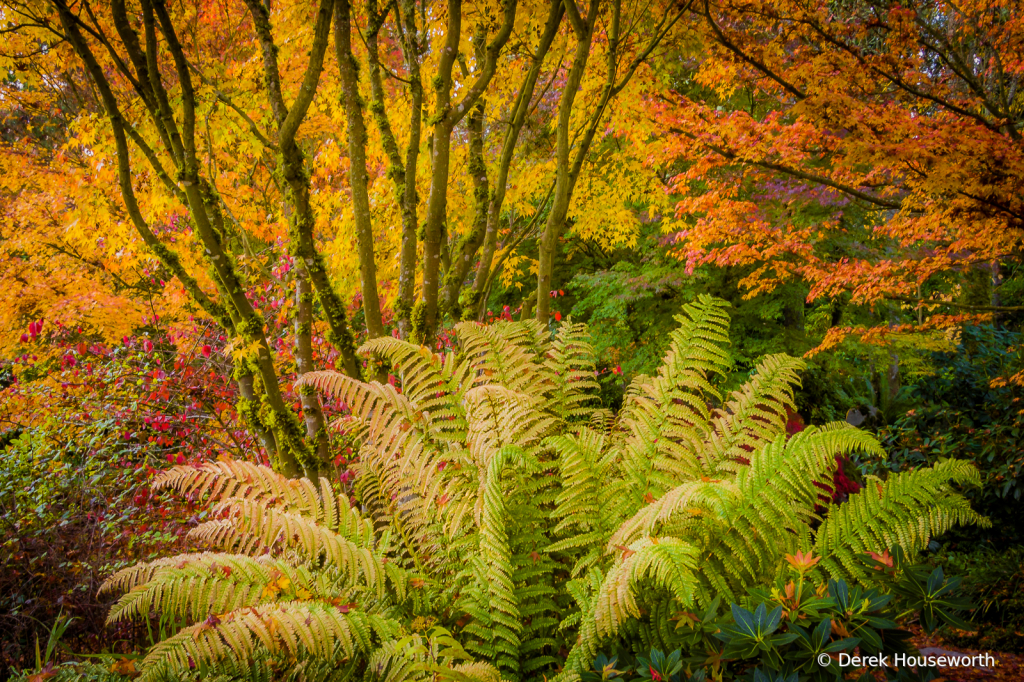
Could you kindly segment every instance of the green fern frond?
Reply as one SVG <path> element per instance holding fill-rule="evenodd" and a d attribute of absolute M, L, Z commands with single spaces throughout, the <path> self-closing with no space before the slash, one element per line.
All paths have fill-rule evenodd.
<path fill-rule="evenodd" d="M 730 320 L 726 310 L 729 304 L 723 300 L 700 294 L 696 302 L 684 305 L 681 313 L 674 318 L 681 325 L 671 333 L 669 348 L 658 371 L 659 376 L 667 380 L 670 385 L 681 386 L 697 385 L 712 396 L 718 393 L 709 382 L 714 376 L 723 377 L 731 364 L 726 348 L 730 343 L 728 335 Z"/>
<path fill-rule="evenodd" d="M 799 385 L 799 372 L 806 364 L 801 360 L 780 354 L 762 358 L 750 380 L 731 394 L 730 398 L 712 419 L 713 428 L 703 449 L 705 473 L 714 476 L 726 471 L 738 471 L 742 466 L 739 462 L 747 458 L 749 454 L 785 431 L 789 411 L 795 411 L 794 387 Z"/>
<path fill-rule="evenodd" d="M 372 656 L 367 667 L 366 679 L 381 682 L 423 682 L 445 680 L 456 682 L 498 682 L 502 679 L 499 672 L 493 665 L 473 660 L 450 634 L 437 628 L 428 637 L 417 633 L 396 641 L 385 642 Z"/>
<path fill-rule="evenodd" d="M 815 534 L 815 554 L 822 557 L 821 566 L 835 577 L 864 579 L 867 573 L 856 559 L 857 555 L 872 551 L 880 554 L 897 544 L 912 555 L 924 549 L 932 538 L 958 525 L 974 524 L 988 526 L 988 520 L 971 509 L 968 500 L 957 492 L 959 486 L 980 485 L 980 473 L 972 464 L 959 460 L 946 460 L 931 467 L 891 475 L 885 482 L 870 478 L 862 490 L 850 496 L 847 502 L 832 509 Z"/>
<path fill-rule="evenodd" d="M 701 295 L 695 303 L 684 305 L 682 314 L 676 317 L 680 325 L 670 336 L 670 344 L 656 377 L 639 376 L 634 380 L 625 396 L 619 422 L 623 452 L 623 467 L 627 476 L 634 509 L 638 509 L 649 496 L 658 497 L 680 481 L 701 475 L 701 450 L 710 416 L 710 403 L 721 398 L 714 383 L 724 376 L 730 364 L 727 351 L 729 318 L 725 311 L 728 303 Z"/>
<path fill-rule="evenodd" d="M 561 484 L 554 516 L 560 520 L 552 533 L 563 538 L 548 547 L 550 553 L 568 552 L 577 557 L 572 572 L 573 577 L 600 560 L 604 545 L 613 528 L 619 524 L 626 511 L 622 496 L 624 483 L 611 475 L 611 463 L 605 452 L 607 435 L 583 426 L 576 435 L 559 435 L 546 439 L 545 444 L 554 449 L 558 457 Z"/>

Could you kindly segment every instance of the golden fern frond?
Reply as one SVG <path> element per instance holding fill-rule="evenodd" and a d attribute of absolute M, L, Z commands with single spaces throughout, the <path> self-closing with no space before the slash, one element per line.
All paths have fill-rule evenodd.
<path fill-rule="evenodd" d="M 596 355 L 589 339 L 589 333 L 585 324 L 573 323 L 570 318 L 560 326 L 545 356 L 544 365 L 556 376 L 554 389 L 549 400 L 549 409 L 562 419 L 574 419 L 589 416 L 591 412 L 589 405 L 597 401 L 596 393 L 600 387 L 595 379 L 596 371 Z"/>
<path fill-rule="evenodd" d="M 489 663 L 476 661 L 476 662 L 459 663 L 452 666 L 450 674 L 443 672 L 439 673 L 440 679 L 450 679 L 456 682 L 498 682 L 502 679 L 499 670 Z"/>
<path fill-rule="evenodd" d="M 713 429 L 703 450 L 703 466 L 707 475 L 714 476 L 726 471 L 737 471 L 751 451 L 755 451 L 785 430 L 789 410 L 795 410 L 794 387 L 799 385 L 799 371 L 805 367 L 804 361 L 782 354 L 767 356 L 761 360 L 751 378 L 739 389 L 733 392 L 723 407 L 716 411 L 712 421 Z"/>
<path fill-rule="evenodd" d="M 225 519 L 216 519 L 204 522 L 193 528 L 187 534 L 188 539 L 230 552 L 251 555 L 259 555 L 267 552 L 271 548 L 264 547 L 259 538 L 246 535 L 240 531 L 232 521 Z"/>
<path fill-rule="evenodd" d="M 292 601 L 236 610 L 183 629 L 173 636 L 156 644 L 142 662 L 143 674 L 140 680 L 147 682 L 206 663 L 215 663 L 226 658 L 243 659 L 250 657 L 259 649 L 295 657 L 304 652 L 323 658 L 331 657 L 337 645 L 348 658 L 365 655 L 373 650 L 376 641 L 391 638 L 398 630 L 397 623 L 383 617 L 355 611 L 344 612 L 335 606 L 314 602 Z"/>
<path fill-rule="evenodd" d="M 439 431 L 449 438 L 455 439 L 464 429 L 464 415 L 460 406 L 462 396 L 471 386 L 471 373 L 469 362 L 457 362 L 453 353 L 449 352 L 445 354 L 434 353 L 428 348 L 390 337 L 381 337 L 367 342 L 360 348 L 360 352 L 384 358 L 396 369 L 401 383 L 402 392 L 419 410 L 427 412 L 433 416 Z"/>
<path fill-rule="evenodd" d="M 171 489 L 183 497 L 193 496 L 199 499 L 209 493 L 213 499 L 224 497 L 243 497 L 248 499 L 269 501 L 319 518 L 321 514 L 321 491 L 308 479 L 290 479 L 274 471 L 270 467 L 239 460 L 220 460 L 196 466 L 176 466 L 157 475 L 152 485 L 153 490 Z"/>
<path fill-rule="evenodd" d="M 538 443 L 552 427 L 554 419 L 540 411 L 537 399 L 530 395 L 521 393 L 497 384 L 477 386 L 466 394 L 468 430 L 467 443 L 472 460 L 479 467 L 485 467 L 491 456 L 505 444 L 516 443 L 525 448 Z"/>
<path fill-rule="evenodd" d="M 311 591 L 315 588 L 314 579 L 308 570 L 268 556 L 254 558 L 238 554 L 216 553 L 202 553 L 176 557 L 174 562 L 158 560 L 152 569 L 127 575 L 123 571 L 109 579 L 108 583 L 131 587 L 112 608 L 108 616 L 108 624 L 136 617 L 145 617 L 153 610 L 193 619 L 201 618 L 211 613 L 219 613 L 276 599 L 276 595 L 287 589 Z M 138 581 L 148 575 L 146 582 Z"/>
<path fill-rule="evenodd" d="M 311 386 L 344 402 L 352 414 L 364 422 L 363 436 L 372 440 L 378 445 L 387 448 L 386 457 L 403 445 L 409 431 L 413 429 L 416 435 L 423 436 L 430 426 L 430 415 L 418 409 L 392 385 L 375 382 L 365 383 L 337 372 L 329 371 L 305 373 L 298 383 Z"/>
<path fill-rule="evenodd" d="M 892 475 L 884 482 L 873 478 L 868 480 L 864 488 L 850 497 L 844 504 L 832 508 L 815 534 L 814 554 L 823 557 L 821 565 L 834 577 L 850 577 L 861 580 L 867 575 L 856 559 L 857 555 L 870 551 L 881 553 L 898 544 L 911 555 L 923 550 L 933 536 L 938 535 L 957 525 L 972 524 L 988 526 L 989 520 L 972 510 L 967 499 L 956 491 L 962 485 L 980 486 L 980 474 L 975 466 L 962 460 L 947 460 L 930 467 Z"/>
<path fill-rule="evenodd" d="M 158 475 L 154 481 L 153 489 L 169 488 L 184 496 L 192 495 L 200 497 L 209 492 L 212 499 L 236 498 L 256 502 L 303 515 L 352 540 L 366 544 L 372 541 L 373 533 L 372 523 L 360 515 L 350 504 L 347 496 L 335 494 L 328 479 L 320 478 L 318 487 L 308 479 L 290 479 L 265 466 L 238 460 L 222 460 L 197 466 L 177 466 Z M 220 544 L 227 541 L 227 537 L 217 541 L 216 525 L 209 525 L 202 531 L 203 539 Z"/>
<path fill-rule="evenodd" d="M 437 454 L 446 441 L 457 442 L 464 438 L 464 428 L 460 426 L 452 431 L 451 421 L 464 422 L 461 405 L 457 415 L 445 413 L 433 415 L 419 407 L 389 384 L 363 383 L 336 372 L 313 372 L 304 375 L 303 382 L 335 396 L 347 403 L 353 415 L 362 420 L 360 459 L 357 470 L 374 474 L 381 493 L 379 497 L 392 515 L 403 513 L 408 515 L 407 522 L 422 527 L 430 520 L 416 510 L 422 507 L 423 493 L 434 484 L 433 477 Z"/>
<path fill-rule="evenodd" d="M 384 558 L 372 551 L 373 533 L 353 539 L 334 532 L 301 515 L 269 508 L 260 503 L 231 497 L 218 504 L 214 509 L 215 514 L 226 513 L 226 520 L 234 526 L 237 533 L 249 543 L 256 543 L 265 549 L 286 546 L 300 551 L 307 562 L 314 562 L 325 556 L 347 576 L 349 585 L 353 586 L 361 582 L 382 596 L 385 588 Z M 404 597 L 405 585 L 404 581 L 394 586 L 400 599 Z"/>
<path fill-rule="evenodd" d="M 699 584 L 696 573 L 700 560 L 700 553 L 697 548 L 678 538 L 662 537 L 645 537 L 624 548 L 621 556 L 605 578 L 598 593 L 592 617 L 596 627 L 594 634 L 598 639 L 614 636 L 627 619 L 641 617 L 635 598 L 645 580 L 668 591 L 682 607 L 693 605 Z M 584 642 L 585 648 L 592 649 L 597 642 Z"/>
<path fill-rule="evenodd" d="M 97 594 L 101 596 L 115 592 L 124 593 L 151 580 L 157 571 L 167 567 L 190 563 L 211 556 L 210 552 L 196 552 L 182 554 L 171 557 L 165 557 L 121 569 L 110 576 L 101 584 Z"/>
<path fill-rule="evenodd" d="M 541 357 L 548 351 L 551 345 L 551 335 L 547 326 L 533 318 L 525 320 L 515 321 L 499 320 L 488 326 L 493 332 L 496 338 L 503 340 L 507 343 L 525 348 L 532 352 L 535 356 Z"/>
<path fill-rule="evenodd" d="M 527 326 L 519 334 L 513 333 L 521 323 L 504 323 L 486 326 L 473 322 L 460 322 L 455 328 L 466 358 L 478 375 L 476 380 L 477 384 L 498 384 L 512 391 L 539 397 L 556 386 L 551 373 L 541 365 L 537 354 L 530 346 L 515 344 L 514 339 L 532 339 L 532 333 Z"/>
<path fill-rule="evenodd" d="M 431 432 L 433 419 L 431 414 L 420 409 L 393 386 L 376 382 L 365 383 L 337 372 L 329 371 L 319 371 L 306 373 L 297 383 L 310 386 L 341 400 L 347 405 L 352 415 L 362 420 L 365 425 L 364 437 L 371 439 L 377 447 L 386 449 L 382 456 L 388 457 L 405 444 L 407 438 L 411 436 L 422 438 L 429 442 L 441 434 Z"/>

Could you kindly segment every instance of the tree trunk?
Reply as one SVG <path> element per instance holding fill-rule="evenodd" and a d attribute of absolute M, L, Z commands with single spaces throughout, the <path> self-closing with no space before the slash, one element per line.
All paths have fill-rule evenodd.
<path fill-rule="evenodd" d="M 366 152 L 367 139 L 358 84 L 357 64 L 352 53 L 350 7 L 350 0 L 336 0 L 335 5 L 335 44 L 337 60 L 339 66 L 343 105 L 345 109 L 348 129 L 348 147 L 350 162 L 349 181 L 357 240 L 362 298 L 367 332 L 370 339 L 384 335 L 377 284 L 372 217 L 369 203 Z"/>

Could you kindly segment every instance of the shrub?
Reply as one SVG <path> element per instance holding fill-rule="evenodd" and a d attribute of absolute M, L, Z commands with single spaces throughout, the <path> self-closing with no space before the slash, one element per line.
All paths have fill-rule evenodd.
<path fill-rule="evenodd" d="M 1024 367 L 1024 348 L 1020 334 L 984 327 L 965 327 L 956 352 L 935 354 L 934 363 L 940 369 L 936 375 L 914 387 L 913 400 L 917 407 L 902 414 L 893 425 L 880 431 L 880 437 L 889 455 L 888 459 L 868 463 L 868 471 L 878 474 L 885 468 L 891 471 L 905 471 L 953 458 L 978 466 L 983 485 L 968 491 L 967 495 L 976 509 L 993 520 L 991 533 L 953 536 L 963 550 L 988 540 L 1001 546 L 1024 543 L 1024 516 L 1018 512 L 1024 489 L 1024 453 L 1020 448 L 1024 427 L 1024 388 L 1010 379 Z"/>
<path fill-rule="evenodd" d="M 961 579 L 946 579 L 941 569 L 911 562 L 897 545 L 892 552 L 865 561 L 875 570 L 870 587 L 849 584 L 844 580 L 826 580 L 813 569 L 820 559 L 800 553 L 787 557 L 790 575 L 779 578 L 771 588 L 753 587 L 745 597 L 722 612 L 717 598 L 707 607 L 676 613 L 673 640 L 664 644 L 675 647 L 666 655 L 659 648 L 633 659 L 631 651 L 644 648 L 645 642 L 619 642 L 615 655 L 599 655 L 582 679 L 595 681 L 613 678 L 686 682 L 702 680 L 801 680 L 807 682 L 834 682 L 845 678 L 839 655 L 888 656 L 918 653 L 910 641 L 910 634 L 897 624 L 907 618 L 918 618 L 929 633 L 940 625 L 965 626 L 959 615 L 972 605 L 955 594 Z M 873 672 L 880 672 L 890 679 L 935 679 L 936 670 L 921 666 L 915 673 L 900 666 L 867 666 L 866 679 L 874 679 Z"/>
<path fill-rule="evenodd" d="M 7 668 L 31 665 L 36 637 L 44 640 L 61 612 L 75 617 L 65 637 L 67 645 L 83 653 L 118 650 L 146 641 L 146 628 L 124 627 L 104 632 L 104 618 L 109 604 L 95 600 L 96 591 L 103 577 L 130 564 L 181 549 L 182 522 L 198 512 L 189 503 L 150 495 L 149 484 L 153 472 L 172 463 L 202 462 L 230 450 L 239 457 L 253 445 L 229 409 L 236 395 L 222 367 L 200 353 L 200 339 L 179 338 L 180 352 L 169 335 L 150 329 L 151 335 L 128 338 L 114 348 L 94 341 L 74 330 L 56 325 L 55 331 L 25 347 L 33 349 L 16 358 L 6 378 L 0 377 L 0 410 L 14 426 L 0 436 L 0 632 L 0 679 Z"/>
<path fill-rule="evenodd" d="M 948 551 L 940 553 L 934 560 L 938 564 L 965 576 L 964 592 L 978 607 L 973 619 L 975 625 L 966 631 L 951 634 L 950 638 L 956 645 L 974 648 L 1007 651 L 1024 651 L 1024 547 L 1016 547 L 997 552 L 991 549 L 982 549 L 967 553 Z"/>
<path fill-rule="evenodd" d="M 877 439 L 842 422 L 785 433 L 801 361 L 781 355 L 765 357 L 748 383 L 726 396 L 718 388 L 728 379 L 727 316 L 722 302 L 705 298 L 685 307 L 657 375 L 633 380 L 617 415 L 595 406 L 594 357 L 583 325 L 564 323 L 553 337 L 538 322 L 457 325 L 458 351 L 442 354 L 392 338 L 374 339 L 360 349 L 392 365 L 395 384 L 363 383 L 333 372 L 312 373 L 303 380 L 347 403 L 352 414 L 342 426 L 360 439 L 354 502 L 324 481 L 288 480 L 259 465 L 227 461 L 170 470 L 154 486 L 210 500 L 216 517 L 193 530 L 192 536 L 217 548 L 140 565 L 112 576 L 106 588 L 126 592 L 109 615 L 112 622 L 153 614 L 193 623 L 154 647 L 142 663 L 143 679 L 180 674 L 192 665 L 241 668 L 258 652 L 336 664 L 339 678 L 361 672 L 378 679 L 423 679 L 424 670 L 453 679 L 534 679 L 578 676 L 605 642 L 634 637 L 654 648 L 672 637 L 669 618 L 677 612 L 735 599 L 781 575 L 784 555 L 812 551 L 823 558 L 818 571 L 851 584 L 871 579 L 857 555 L 897 543 L 911 555 L 954 524 L 983 522 L 954 487 L 978 482 L 975 468 L 957 461 L 874 480 L 837 506 L 816 483 L 832 480 L 839 456 L 858 452 L 884 456 Z M 438 657 L 435 637 L 436 627 L 452 637 L 460 655 Z"/>

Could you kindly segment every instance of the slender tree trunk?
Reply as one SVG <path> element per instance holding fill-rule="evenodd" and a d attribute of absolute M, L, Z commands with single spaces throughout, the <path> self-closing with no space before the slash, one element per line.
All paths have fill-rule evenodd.
<path fill-rule="evenodd" d="M 489 200 L 486 225 L 473 284 L 472 301 L 479 313 L 486 305 L 486 297 L 493 275 L 491 268 L 496 250 L 504 199 L 507 191 L 508 176 L 518 139 L 530 112 L 530 106 L 543 63 L 557 33 L 564 13 L 563 0 L 552 0 L 547 20 L 530 68 L 518 93 L 513 107 L 512 116 L 503 144 L 495 181 Z"/>
<path fill-rule="evenodd" d="M 302 263 L 295 270 L 295 307 L 294 324 L 296 373 L 298 377 L 314 370 L 312 344 L 313 294 L 307 270 Z M 329 460 L 329 441 L 324 417 L 318 394 L 309 385 L 298 386 L 298 391 L 306 432 L 306 438 L 314 456 L 313 462 L 304 466 L 305 475 L 312 480 L 319 479 L 319 469 L 324 468 Z"/>
<path fill-rule="evenodd" d="M 272 430 L 268 429 L 259 418 L 258 409 L 258 399 L 256 395 L 254 377 L 252 373 L 245 368 L 244 364 L 235 364 L 235 372 L 240 398 L 236 407 L 244 423 L 256 433 L 268 456 L 271 461 L 275 460 L 278 447 Z"/>
<path fill-rule="evenodd" d="M 413 312 L 413 332 L 420 342 L 429 345 L 433 340 L 438 320 L 438 299 L 440 282 L 441 232 L 447 217 L 447 189 L 450 160 L 450 137 L 454 124 L 450 124 L 448 116 L 451 104 L 452 70 L 457 58 L 461 36 L 461 0 L 448 0 L 448 20 L 446 38 L 440 57 L 435 83 L 435 104 L 434 122 L 432 130 L 430 191 L 426 209 L 422 265 L 422 299 Z"/>
<path fill-rule="evenodd" d="M 574 156 L 570 157 L 570 137 L 569 124 L 573 105 L 588 59 L 595 29 L 599 0 L 592 0 L 586 18 L 581 16 L 574 0 L 565 0 L 566 12 L 577 38 L 577 47 L 560 103 L 556 135 L 556 180 L 553 204 L 538 247 L 539 252 L 536 319 L 547 324 L 554 262 L 575 186 L 596 134 L 611 99 L 625 88 L 640 64 L 644 62 L 688 9 L 692 0 L 661 17 L 646 45 L 626 67 L 621 79 L 618 74 L 621 0 L 610 0 L 611 18 L 607 30 L 606 72 L 605 81 L 599 99 L 581 133 L 574 140 Z"/>
<path fill-rule="evenodd" d="M 430 194 L 428 200 L 424 231 L 424 238 L 422 299 L 413 311 L 413 331 L 420 342 L 429 345 L 433 343 L 441 312 L 439 307 L 442 231 L 447 229 L 447 187 L 449 175 L 451 135 L 455 127 L 472 109 L 483 94 L 495 73 L 499 54 L 511 35 L 517 8 L 517 0 L 507 0 L 503 8 L 504 16 L 502 25 L 484 51 L 484 62 L 475 81 L 467 88 L 464 96 L 454 107 L 451 102 L 452 70 L 458 55 L 461 33 L 461 0 L 448 0 L 448 21 L 445 45 L 442 49 L 435 81 L 435 108 L 432 141 Z M 479 26 L 473 40 L 483 42 L 486 37 L 486 28 Z"/>
<path fill-rule="evenodd" d="M 372 218 L 369 202 L 366 151 L 367 139 L 358 84 L 357 64 L 352 52 L 350 6 L 349 0 L 335 0 L 335 47 L 340 73 L 342 100 L 346 113 L 348 132 L 348 147 L 350 163 L 349 178 L 358 249 L 361 287 L 365 320 L 369 338 L 377 338 L 384 334 L 377 283 Z"/>
<path fill-rule="evenodd" d="M 488 179 L 483 150 L 484 136 L 483 130 L 484 112 L 484 103 L 482 99 L 474 108 L 469 117 L 467 125 L 470 137 L 468 169 L 474 189 L 474 220 L 469 232 L 459 239 L 452 251 L 452 261 L 448 268 L 444 283 L 443 307 L 457 317 L 461 315 L 459 296 L 467 275 L 472 267 L 476 253 L 483 241 L 487 225 L 489 197 Z M 467 303 L 467 310 L 475 311 L 474 300 Z"/>
<path fill-rule="evenodd" d="M 572 169 L 570 159 L 570 125 L 572 110 L 589 58 L 599 1 L 592 0 L 588 14 L 585 18 L 580 16 L 574 0 L 566 0 L 565 4 L 577 41 L 575 53 L 560 100 L 556 128 L 556 178 L 551 209 L 538 245 L 538 275 L 536 295 L 536 319 L 546 324 L 549 316 L 549 293 L 552 287 L 553 264 L 564 224 L 569 208 L 574 180 L 571 176 Z"/>
<path fill-rule="evenodd" d="M 289 188 L 288 201 L 293 212 L 290 223 L 289 248 L 304 268 L 312 285 L 328 327 L 327 340 L 339 350 L 344 371 L 354 378 L 361 378 L 361 363 L 356 354 L 343 303 L 334 290 L 322 258 L 315 246 L 313 231 L 315 222 L 310 202 L 310 184 L 305 158 L 294 138 L 312 102 L 321 73 L 330 35 L 333 0 L 320 0 L 313 44 L 309 53 L 309 60 L 298 95 L 290 108 L 285 104 L 281 89 L 276 46 L 273 39 L 267 7 L 259 0 L 246 0 L 254 21 L 254 26 L 261 45 L 267 94 L 278 127 L 278 142 L 283 174 Z"/>
<path fill-rule="evenodd" d="M 420 145 L 423 93 L 420 72 L 420 49 L 414 0 L 403 0 L 396 8 L 395 20 L 400 36 L 400 43 L 409 76 L 410 111 L 408 125 L 408 138 L 404 163 L 386 111 L 378 44 L 379 31 L 386 17 L 387 9 L 378 13 L 376 0 L 369 0 L 367 7 L 370 16 L 366 34 L 369 79 L 371 87 L 371 111 L 389 161 L 388 176 L 393 186 L 396 202 L 400 208 L 402 225 L 398 293 L 395 309 L 400 337 L 407 340 L 411 327 L 411 314 L 415 299 L 415 286 L 417 255 L 417 234 L 418 196 L 416 190 L 416 176 Z"/>

